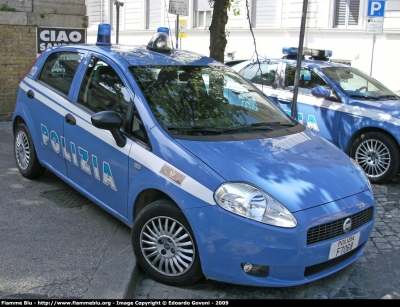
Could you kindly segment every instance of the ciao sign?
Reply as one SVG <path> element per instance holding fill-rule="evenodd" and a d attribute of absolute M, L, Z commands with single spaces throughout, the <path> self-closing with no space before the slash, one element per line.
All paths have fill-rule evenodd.
<path fill-rule="evenodd" d="M 83 43 L 86 43 L 86 29 L 80 28 L 63 28 L 41 27 L 37 27 L 37 54 L 41 53 L 45 50 L 54 46 L 63 45 Z"/>

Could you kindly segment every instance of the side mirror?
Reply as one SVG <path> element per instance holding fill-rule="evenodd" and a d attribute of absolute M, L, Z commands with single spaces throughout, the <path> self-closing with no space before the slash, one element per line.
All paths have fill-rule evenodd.
<path fill-rule="evenodd" d="M 330 90 L 322 86 L 317 86 L 312 89 L 311 94 L 316 97 L 329 98 L 330 96 Z"/>
<path fill-rule="evenodd" d="M 120 115 L 120 114 L 114 111 L 102 111 L 95 114 L 91 116 L 91 121 L 94 126 L 98 128 L 110 131 L 119 147 L 124 147 L 126 144 L 126 139 L 120 131 L 120 127 L 122 126 L 123 120 Z"/>

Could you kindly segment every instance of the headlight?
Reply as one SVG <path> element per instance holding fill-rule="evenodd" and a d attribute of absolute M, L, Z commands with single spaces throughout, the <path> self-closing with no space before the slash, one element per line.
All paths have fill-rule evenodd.
<path fill-rule="evenodd" d="M 350 161 L 352 164 L 357 170 L 365 179 L 367 182 L 368 187 L 373 193 L 372 189 L 372 186 L 367 175 L 366 174 L 363 168 L 359 165 L 357 161 L 350 157 Z"/>
<path fill-rule="evenodd" d="M 295 218 L 285 207 L 272 197 L 256 188 L 246 183 L 227 183 L 220 186 L 214 193 L 214 197 L 218 205 L 224 209 L 235 214 L 260 222 L 271 225 L 288 228 L 292 228 L 296 226 L 297 222 Z"/>

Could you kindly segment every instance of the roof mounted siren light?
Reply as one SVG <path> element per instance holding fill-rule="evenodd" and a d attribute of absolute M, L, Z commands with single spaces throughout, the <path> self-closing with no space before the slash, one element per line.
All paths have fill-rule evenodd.
<path fill-rule="evenodd" d="M 329 61 L 330 59 L 328 58 L 332 57 L 332 51 L 330 50 L 310 49 L 312 48 L 303 47 L 303 58 L 304 60 L 304 56 L 309 56 L 309 59 L 316 60 L 325 61 Z M 298 49 L 299 48 L 293 47 L 282 47 L 282 52 L 285 56 L 282 58 L 289 59 L 297 59 Z"/>
<path fill-rule="evenodd" d="M 109 24 L 99 24 L 98 27 L 98 32 L 96 45 L 109 46 L 111 45 L 111 25 Z"/>
<path fill-rule="evenodd" d="M 157 33 L 152 37 L 147 46 L 147 50 L 148 49 L 152 51 L 164 53 L 170 53 L 172 49 L 169 37 L 169 28 L 161 27 L 159 27 Z"/>

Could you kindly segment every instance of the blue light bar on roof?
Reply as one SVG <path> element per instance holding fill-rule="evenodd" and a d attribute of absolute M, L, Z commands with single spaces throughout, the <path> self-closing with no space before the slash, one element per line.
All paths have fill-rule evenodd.
<path fill-rule="evenodd" d="M 297 55 L 298 53 L 298 48 L 294 47 L 286 47 L 286 46 L 282 48 L 282 53 L 288 55 Z"/>
<path fill-rule="evenodd" d="M 169 28 L 165 27 L 159 27 L 157 31 L 157 32 L 161 32 L 166 33 L 169 37 Z"/>
<path fill-rule="evenodd" d="M 320 58 L 327 58 L 332 57 L 332 51 L 330 50 L 310 49 L 312 48 L 303 47 L 303 55 L 308 56 L 310 56 L 317 59 Z M 298 48 L 294 47 L 286 47 L 286 46 L 282 48 L 282 53 L 286 55 L 290 55 L 293 56 L 298 54 Z"/>
<path fill-rule="evenodd" d="M 109 24 L 99 24 L 98 27 L 98 32 L 96 45 L 111 45 L 111 25 Z"/>

